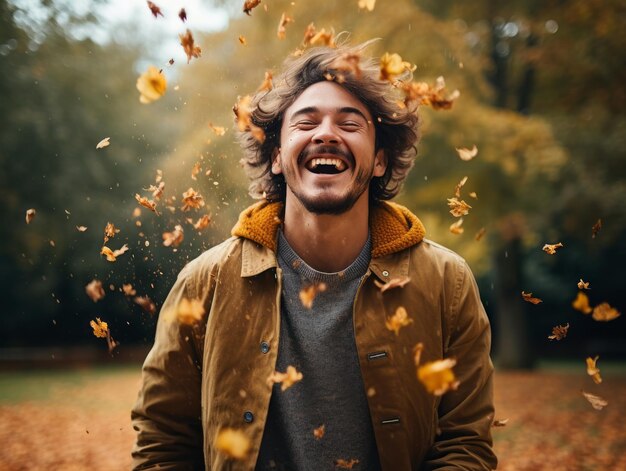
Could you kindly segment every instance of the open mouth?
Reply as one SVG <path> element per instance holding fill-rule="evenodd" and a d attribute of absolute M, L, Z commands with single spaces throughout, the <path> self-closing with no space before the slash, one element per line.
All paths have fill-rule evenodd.
<path fill-rule="evenodd" d="M 347 166 L 342 160 L 335 158 L 315 158 L 306 163 L 306 168 L 313 173 L 318 174 L 338 174 L 346 170 Z"/>

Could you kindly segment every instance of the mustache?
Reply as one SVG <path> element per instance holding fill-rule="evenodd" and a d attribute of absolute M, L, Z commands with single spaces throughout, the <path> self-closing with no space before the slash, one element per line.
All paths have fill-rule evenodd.
<path fill-rule="evenodd" d="M 344 157 L 348 161 L 353 168 L 354 166 L 354 157 L 352 153 L 336 146 L 331 146 L 322 144 L 320 145 L 313 145 L 306 148 L 302 151 L 298 157 L 298 163 L 299 165 L 309 157 L 309 156 L 317 154 L 328 154 L 340 156 Z"/>

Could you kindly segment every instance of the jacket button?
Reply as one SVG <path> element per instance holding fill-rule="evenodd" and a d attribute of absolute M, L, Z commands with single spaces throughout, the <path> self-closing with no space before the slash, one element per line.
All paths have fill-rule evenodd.
<path fill-rule="evenodd" d="M 254 420 L 254 416 L 252 412 L 250 411 L 245 411 L 243 415 L 243 418 L 246 423 L 250 423 Z"/>
<path fill-rule="evenodd" d="M 263 354 L 267 354 L 269 352 L 270 348 L 270 346 L 268 342 L 264 341 L 260 343 L 260 349 Z"/>
<path fill-rule="evenodd" d="M 389 272 L 387 270 L 383 270 L 385 271 L 382 271 L 382 275 L 386 277 L 390 276 L 389 275 Z"/>

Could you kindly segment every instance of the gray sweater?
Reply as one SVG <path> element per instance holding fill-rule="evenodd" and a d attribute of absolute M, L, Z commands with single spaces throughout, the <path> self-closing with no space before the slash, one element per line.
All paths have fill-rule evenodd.
<path fill-rule="evenodd" d="M 352 314 L 355 295 L 369 264 L 371 247 L 369 239 L 354 262 L 343 271 L 336 273 L 323 273 L 315 270 L 302 261 L 289 245 L 281 232 L 278 245 L 278 263 L 283 273 L 279 350 L 276 370 L 284 373 L 290 364 L 303 374 L 303 379 L 283 392 L 278 383 L 274 386 L 256 470 L 335 470 L 337 460 L 358 460 L 352 470 L 379 470 L 380 466 L 355 344 Z M 302 289 L 315 283 L 325 283 L 326 290 L 316 294 L 311 310 L 304 307 L 298 295 Z M 322 425 L 324 435 L 319 437 Z M 313 433 L 318 428 L 318 437 Z"/>

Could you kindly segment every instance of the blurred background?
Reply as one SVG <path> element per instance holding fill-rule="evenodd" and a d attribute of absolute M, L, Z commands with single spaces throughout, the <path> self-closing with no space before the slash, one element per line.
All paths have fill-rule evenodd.
<path fill-rule="evenodd" d="M 626 390 L 626 324 L 623 317 L 601 323 L 573 308 L 580 279 L 590 283 L 587 293 L 592 308 L 604 302 L 623 313 L 626 303 L 624 288 L 626 200 L 626 4 L 621 0 L 393 0 L 378 0 L 370 12 L 356 1 L 264 1 L 245 16 L 242 1 L 213 0 L 155 1 L 162 14 L 154 15 L 144 0 L 0 0 L 0 295 L 0 437 L 9 444 L 0 455 L 0 467 L 11 469 L 126 469 L 133 437 L 128 417 L 139 383 L 139 366 L 152 342 L 158 310 L 183 265 L 228 236 L 239 212 L 251 203 L 234 133 L 232 104 L 259 87 L 266 71 L 278 71 L 283 60 L 301 45 L 306 25 L 350 34 L 351 43 L 380 37 L 370 54 L 397 53 L 416 66 L 414 80 L 432 83 L 443 75 L 448 90 L 461 92 L 450 111 L 421 107 L 422 134 L 417 161 L 397 201 L 409 207 L 424 223 L 429 237 L 466 257 L 476 276 L 493 329 L 493 357 L 500 373 L 496 385 L 501 419 L 512 418 L 507 426 L 493 430 L 503 469 L 616 469 L 626 465 L 623 455 L 626 439 L 618 423 Z M 168 83 L 164 96 L 151 104 L 140 104 L 136 81 L 151 66 L 161 69 Z M 460 234 L 453 234 L 447 199 L 464 176 L 463 197 L 472 207 Z M 153 199 L 148 187 L 165 183 L 158 215 L 138 205 L 135 194 Z M 108 222 L 120 230 L 104 244 L 115 250 L 127 244 L 129 250 L 110 263 L 100 253 Z M 109 353 L 105 339 L 95 337 L 89 321 L 100 317 L 119 346 Z M 188 61 L 178 37 L 189 28 L 203 54 Z M 596 386 L 585 372 L 585 358 L 597 356 L 606 381 Z M 183 192 L 192 188 L 203 196 L 206 206 L 182 213 Z M 594 411 L 580 393 L 581 388 L 609 399 L 609 407 Z M 172 231 L 182 225 L 185 239 L 177 246 L 163 246 L 163 233 Z M 43 432 L 49 440 L 75 435 L 71 446 L 38 447 Z M 84 289 L 93 279 L 101 281 L 105 295 L 95 302 Z M 461 161 L 455 149 L 477 145 L 478 154 L 472 161 Z M 566 339 L 549 341 L 554 326 L 570 324 Z M 276 34 L 282 13 L 292 18 L 281 41 Z M 192 225 L 205 214 L 211 218 L 208 227 L 198 230 Z M 563 243 L 554 256 L 543 252 L 543 245 Z M 522 290 L 544 301 L 535 305 L 522 300 Z M 24 216 L 31 207 L 37 213 L 28 225 Z M 96 150 L 96 145 L 107 136 L 111 145 Z M 52 428 L 40 429 L 44 417 Z"/>

